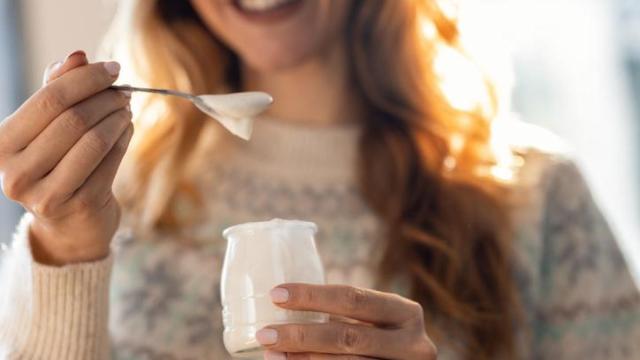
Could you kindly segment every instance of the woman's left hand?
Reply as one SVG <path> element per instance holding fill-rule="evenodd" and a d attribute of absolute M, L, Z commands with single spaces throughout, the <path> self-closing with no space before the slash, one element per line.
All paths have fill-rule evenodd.
<path fill-rule="evenodd" d="M 430 359 L 437 359 L 437 350 L 425 331 L 423 309 L 418 303 L 394 294 L 339 285 L 282 284 L 271 291 L 272 302 L 285 309 L 324 312 L 342 319 L 323 324 L 290 324 L 266 326 L 255 334 L 259 342 L 266 348 L 265 359 L 273 360 L 296 359 L 391 359 L 395 360 Z"/>

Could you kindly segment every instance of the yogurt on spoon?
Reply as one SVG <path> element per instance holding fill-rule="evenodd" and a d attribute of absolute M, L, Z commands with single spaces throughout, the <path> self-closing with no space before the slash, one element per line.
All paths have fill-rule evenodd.
<path fill-rule="evenodd" d="M 233 134 L 245 140 L 249 140 L 252 132 L 253 122 L 255 117 L 267 109 L 273 101 L 272 97 L 268 94 L 263 92 L 243 92 L 217 95 L 200 95 L 195 97 L 194 103 L 200 110 L 218 121 L 228 130 Z"/>
<path fill-rule="evenodd" d="M 245 140 L 249 140 L 252 132 L 254 118 L 259 114 L 265 111 L 272 103 L 273 99 L 269 94 L 262 92 L 243 92 L 224 94 L 214 94 L 194 95 L 173 90 L 136 87 L 124 85 L 115 85 L 110 87 L 115 90 L 144 92 L 181 97 L 189 100 L 193 103 L 203 112 L 218 121 L 224 127 L 233 134 Z"/>

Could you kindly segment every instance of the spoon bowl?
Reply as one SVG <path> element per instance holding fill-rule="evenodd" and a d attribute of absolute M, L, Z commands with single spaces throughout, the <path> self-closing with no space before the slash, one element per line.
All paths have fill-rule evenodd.
<path fill-rule="evenodd" d="M 219 122 L 229 131 L 233 134 L 245 140 L 249 140 L 251 135 L 253 125 L 253 121 L 255 117 L 266 110 L 272 104 L 273 99 L 269 94 L 262 92 L 243 92 L 224 94 L 213 94 L 195 95 L 174 90 L 136 87 L 125 85 L 115 85 L 110 87 L 117 90 L 128 91 L 145 92 L 171 96 L 177 96 L 191 101 L 198 109 Z"/>

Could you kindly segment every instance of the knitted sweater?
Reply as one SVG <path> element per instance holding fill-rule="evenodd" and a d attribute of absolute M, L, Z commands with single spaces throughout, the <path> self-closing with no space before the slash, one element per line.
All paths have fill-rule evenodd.
<path fill-rule="evenodd" d="M 0 359 L 229 359 L 223 346 L 219 289 L 220 273 L 226 244 L 221 235 L 222 229 L 233 224 L 279 217 L 312 220 L 319 225 L 317 244 L 326 269 L 328 281 L 372 288 L 381 249 L 381 224 L 358 193 L 354 175 L 358 127 L 351 125 L 314 129 L 264 119 L 257 122 L 253 139 L 248 143 L 225 137 L 214 151 L 202 146 L 204 164 L 199 166 L 195 183 L 204 197 L 204 207 L 197 211 L 183 203 L 173 204 L 190 224 L 177 234 L 136 231 L 136 217 L 126 216 L 115 238 L 110 256 L 102 261 L 53 268 L 32 261 L 27 234 L 30 215 L 25 216 L 18 227 L 11 247 L 2 252 L 0 274 Z M 564 156 L 530 149 L 512 192 L 520 199 L 512 207 L 516 268 L 513 273 L 527 313 L 519 332 L 518 351 L 521 359 L 640 359 L 640 297 L 616 242 L 575 165 Z M 458 355 L 444 344 L 439 344 L 440 359 L 459 359 Z"/>

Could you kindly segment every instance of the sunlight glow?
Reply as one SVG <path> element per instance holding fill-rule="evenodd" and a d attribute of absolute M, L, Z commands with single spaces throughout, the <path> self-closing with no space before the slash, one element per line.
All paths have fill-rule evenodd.
<path fill-rule="evenodd" d="M 478 68 L 476 67 L 458 51 L 445 45 L 441 45 L 438 50 L 434 63 L 435 71 L 440 80 L 440 87 L 444 95 L 453 107 L 462 111 L 474 111 L 485 102 L 489 100 L 488 99 L 482 75 Z"/>
<path fill-rule="evenodd" d="M 429 19 L 421 19 L 421 27 L 422 33 L 425 38 L 430 39 L 434 38 L 437 34 L 437 30 L 434 23 Z"/>
<path fill-rule="evenodd" d="M 460 6 L 460 1 L 456 0 L 436 0 L 437 5 L 445 16 L 450 19 L 454 19 L 458 17 Z"/>

